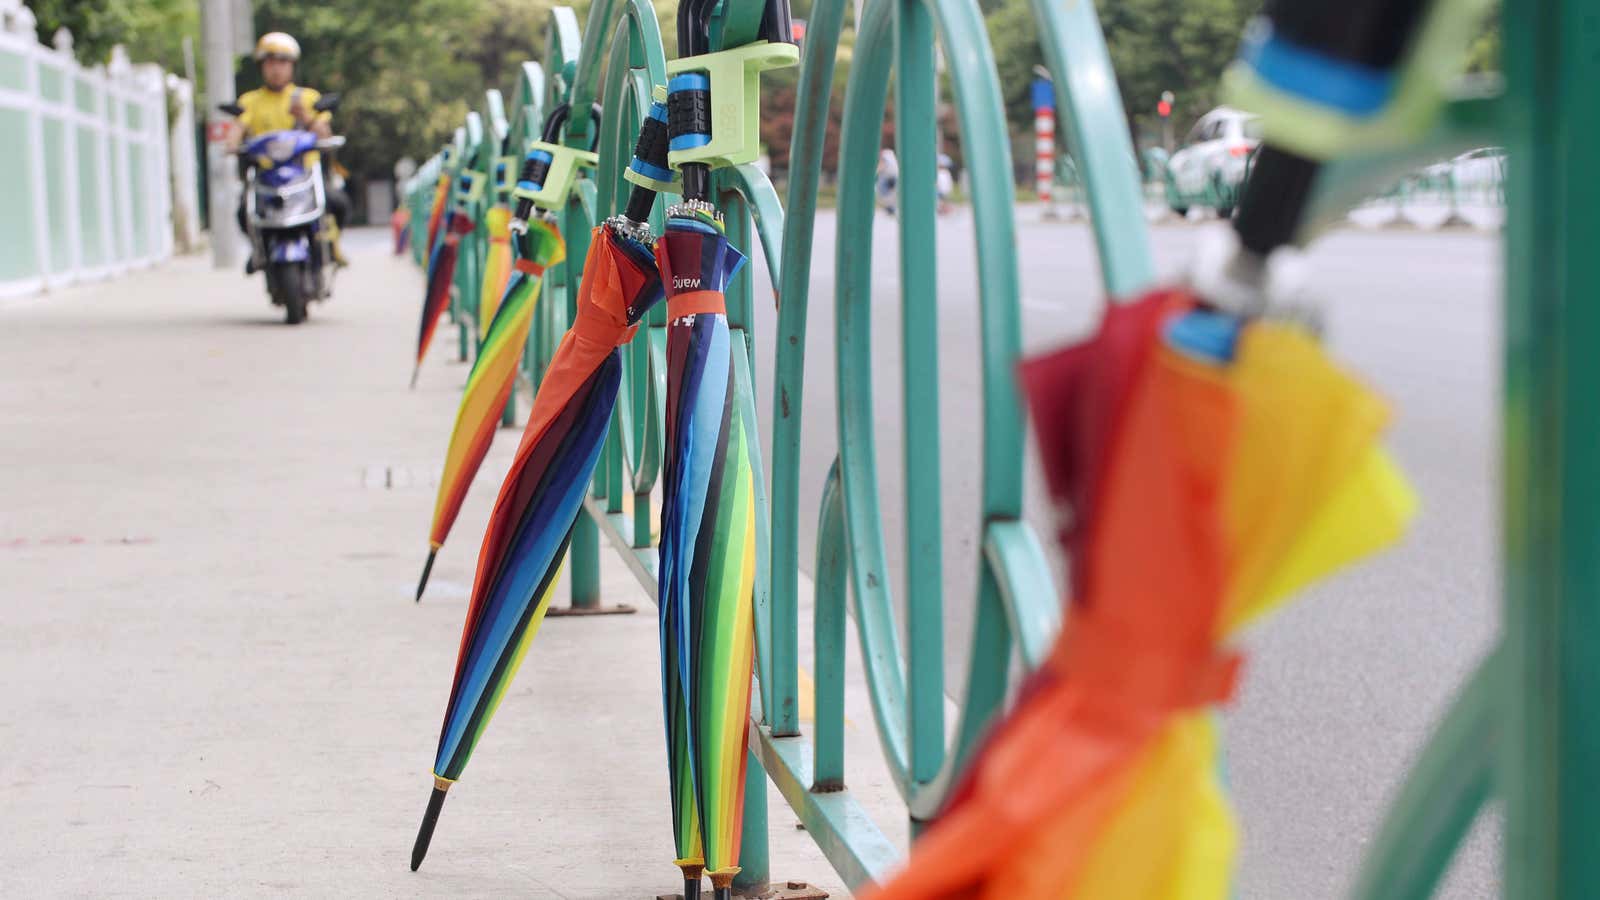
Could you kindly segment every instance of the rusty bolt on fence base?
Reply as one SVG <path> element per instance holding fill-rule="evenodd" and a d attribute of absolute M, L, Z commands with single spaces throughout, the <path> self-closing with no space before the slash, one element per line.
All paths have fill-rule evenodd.
<path fill-rule="evenodd" d="M 830 896 L 826 891 L 802 881 L 789 880 L 779 887 L 770 885 L 752 892 L 735 892 L 735 896 L 747 900 L 827 900 Z M 654 900 L 683 900 L 682 894 L 658 894 Z"/>

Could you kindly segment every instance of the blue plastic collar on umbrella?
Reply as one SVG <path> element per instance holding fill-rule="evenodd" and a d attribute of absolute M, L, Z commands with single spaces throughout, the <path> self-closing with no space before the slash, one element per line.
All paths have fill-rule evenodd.
<path fill-rule="evenodd" d="M 686 72 L 673 76 L 669 81 L 668 86 L 669 94 L 706 93 L 710 88 L 710 79 L 707 74 L 699 72 Z M 709 144 L 712 136 L 707 132 L 696 131 L 673 134 L 668 147 L 673 151 L 682 151 Z"/>
<path fill-rule="evenodd" d="M 1270 27 L 1252 29 L 1246 36 L 1240 51 L 1240 59 L 1253 68 L 1260 78 L 1278 89 L 1312 103 L 1357 116 L 1366 116 L 1378 112 L 1387 104 L 1394 92 L 1395 78 L 1392 73 L 1334 58 L 1295 44 L 1276 35 Z"/>
<path fill-rule="evenodd" d="M 1166 325 L 1164 337 L 1169 346 L 1189 357 L 1212 364 L 1225 364 L 1233 360 L 1241 321 L 1232 315 L 1210 311 L 1194 310 L 1170 320 Z"/>
<path fill-rule="evenodd" d="M 553 159 L 553 155 L 546 151 L 535 149 L 528 153 L 528 159 L 540 161 L 545 164 L 546 168 Z M 517 187 L 524 190 L 533 191 L 538 191 L 542 189 L 542 183 L 525 180 L 518 181 Z"/>

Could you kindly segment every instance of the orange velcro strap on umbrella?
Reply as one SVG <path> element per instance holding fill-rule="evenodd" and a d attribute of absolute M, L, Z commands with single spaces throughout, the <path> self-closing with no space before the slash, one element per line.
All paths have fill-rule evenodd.
<path fill-rule="evenodd" d="M 606 346 L 619 346 L 632 340 L 638 328 L 638 324 L 620 326 L 598 317 L 590 316 L 579 316 L 571 328 L 572 334 L 579 339 Z"/>
<path fill-rule="evenodd" d="M 536 276 L 542 276 L 545 271 L 545 266 L 540 265 L 529 259 L 520 258 L 515 261 L 514 266 L 517 271 Z"/>
<path fill-rule="evenodd" d="M 725 298 L 723 292 L 704 290 L 686 292 L 667 299 L 667 316 L 669 321 L 693 315 L 704 314 L 726 314 Z"/>

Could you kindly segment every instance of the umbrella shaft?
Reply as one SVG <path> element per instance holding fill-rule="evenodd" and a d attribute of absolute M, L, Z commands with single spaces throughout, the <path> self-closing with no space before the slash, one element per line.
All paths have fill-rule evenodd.
<path fill-rule="evenodd" d="M 1265 257 L 1279 247 L 1295 243 L 1305 213 L 1310 203 L 1312 187 L 1321 165 L 1315 161 L 1267 144 L 1260 149 L 1246 184 L 1234 225 L 1242 246 L 1260 257 Z"/>
<path fill-rule="evenodd" d="M 656 197 L 656 191 L 636 184 L 632 189 L 629 202 L 625 212 L 626 217 L 633 223 L 640 224 L 648 222 Z"/>
<path fill-rule="evenodd" d="M 687 200 L 709 200 L 709 167 L 702 163 L 686 163 L 681 168 L 683 187 L 683 197 Z"/>

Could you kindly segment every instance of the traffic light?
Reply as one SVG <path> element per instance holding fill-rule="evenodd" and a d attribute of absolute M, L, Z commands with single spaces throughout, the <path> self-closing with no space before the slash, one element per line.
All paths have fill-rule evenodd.
<path fill-rule="evenodd" d="M 1165 100 L 1160 100 L 1157 109 L 1159 115 L 1164 118 L 1169 116 L 1171 113 L 1171 103 Z"/>

